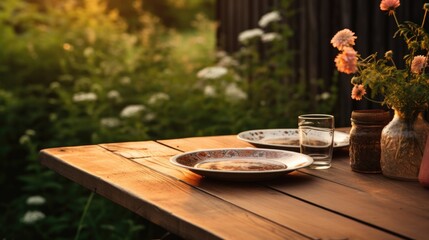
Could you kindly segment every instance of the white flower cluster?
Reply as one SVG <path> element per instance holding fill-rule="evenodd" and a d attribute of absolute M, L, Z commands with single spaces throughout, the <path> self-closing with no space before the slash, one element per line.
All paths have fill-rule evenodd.
<path fill-rule="evenodd" d="M 32 129 L 27 129 L 24 134 L 24 135 L 21 136 L 19 140 L 20 144 L 22 144 L 23 145 L 31 142 L 31 137 L 36 135 L 36 132 Z"/>
<path fill-rule="evenodd" d="M 32 196 L 28 198 L 27 199 L 26 203 L 28 204 L 26 205 L 42 205 L 46 202 L 45 198 L 41 197 L 43 196 L 35 195 L 37 196 Z"/>
<path fill-rule="evenodd" d="M 95 93 L 89 92 L 80 92 L 73 95 L 73 101 L 76 102 L 87 102 L 96 101 L 97 99 L 97 95 Z"/>
<path fill-rule="evenodd" d="M 230 83 L 226 88 L 225 94 L 229 99 L 234 100 L 242 100 L 247 99 L 247 95 L 238 85 L 234 83 Z"/>
<path fill-rule="evenodd" d="M 206 85 L 204 88 L 204 92 L 203 90 L 205 96 L 208 97 L 214 97 L 216 96 L 216 92 L 215 87 L 210 85 Z"/>
<path fill-rule="evenodd" d="M 147 113 L 144 117 L 144 120 L 147 121 L 154 121 L 156 119 L 157 115 L 155 113 L 149 112 L 151 113 Z"/>
<path fill-rule="evenodd" d="M 232 57 L 227 54 L 227 53 L 223 51 L 219 51 L 218 53 L 217 51 L 216 57 L 219 59 L 217 63 L 217 66 L 226 67 L 231 67 L 238 66 L 239 64 L 239 62 Z"/>
<path fill-rule="evenodd" d="M 168 101 L 170 98 L 168 94 L 161 92 L 157 93 L 156 93 L 152 95 L 151 96 L 148 101 L 148 104 L 153 105 L 158 103 L 162 101 Z"/>
<path fill-rule="evenodd" d="M 277 33 L 273 32 L 269 32 L 271 33 L 266 33 L 261 36 L 262 43 L 263 42 L 271 42 L 275 40 L 279 40 L 281 39 L 281 35 Z"/>
<path fill-rule="evenodd" d="M 45 214 L 43 212 L 35 210 L 36 211 L 27 211 L 21 220 L 23 223 L 28 224 L 32 224 L 36 222 L 45 218 Z"/>
<path fill-rule="evenodd" d="M 121 97 L 120 93 L 116 90 L 111 90 L 107 93 L 107 97 L 110 99 L 115 100 L 120 100 L 121 98 Z"/>
<path fill-rule="evenodd" d="M 61 84 L 60 83 L 55 81 L 56 82 L 52 82 L 49 87 L 51 88 L 49 89 L 57 89 L 61 87 Z"/>
<path fill-rule="evenodd" d="M 88 47 L 84 49 L 83 53 L 85 57 L 89 57 L 93 55 L 94 53 L 94 49 L 92 47 Z"/>
<path fill-rule="evenodd" d="M 263 31 L 261 29 L 257 28 L 253 29 L 246 30 L 240 33 L 238 37 L 238 41 L 242 43 L 245 43 L 254 38 L 261 37 L 263 35 Z"/>
<path fill-rule="evenodd" d="M 124 77 L 123 77 L 118 81 L 123 85 L 129 85 L 131 82 L 131 78 L 126 76 Z"/>
<path fill-rule="evenodd" d="M 328 100 L 331 96 L 329 92 L 324 92 L 321 94 L 316 96 L 316 100 Z"/>
<path fill-rule="evenodd" d="M 30 210 L 32 211 L 27 211 L 22 218 L 21 221 L 22 222 L 26 224 L 32 224 L 36 222 L 45 218 L 45 214 L 43 212 L 36 210 Z M 45 204 L 46 201 L 44 197 L 37 195 L 33 196 L 28 197 L 26 201 L 27 205 L 34 206 L 36 206 Z"/>
<path fill-rule="evenodd" d="M 240 33 L 238 37 L 239 42 L 245 45 L 253 39 L 257 38 L 266 43 L 281 39 L 281 35 L 275 32 L 270 32 L 266 33 L 261 29 L 268 26 L 272 22 L 280 21 L 281 17 L 279 11 L 273 11 L 262 16 L 258 23 L 261 28 L 250 29 Z M 197 77 L 201 79 L 217 79 L 222 77 L 228 73 L 228 67 L 234 67 L 240 64 L 232 57 L 223 51 L 219 51 L 216 55 L 218 61 L 216 66 L 212 66 L 201 69 L 197 74 Z M 236 82 L 228 83 L 222 83 L 221 87 L 217 88 L 212 85 L 206 85 L 202 90 L 206 97 L 215 97 L 219 94 L 218 91 L 223 92 L 228 99 L 233 101 L 247 99 L 247 95 L 245 91 L 243 91 L 237 83 L 240 79 L 239 77 L 231 74 L 232 79 L 236 80 Z M 244 47 L 240 51 L 242 52 L 249 48 Z M 227 79 L 231 81 L 231 78 Z"/>
<path fill-rule="evenodd" d="M 216 79 L 221 77 L 225 75 L 228 71 L 225 67 L 217 66 L 211 66 L 213 67 L 208 67 L 204 68 L 197 73 L 197 77 L 203 79 Z"/>
<path fill-rule="evenodd" d="M 144 105 L 130 105 L 128 106 L 127 106 L 121 111 L 120 116 L 124 118 L 128 118 L 136 116 L 141 112 L 147 109 L 146 108 Z"/>
<path fill-rule="evenodd" d="M 119 126 L 121 122 L 120 121 L 118 118 L 110 117 L 106 118 L 102 118 L 100 121 L 100 124 L 105 127 L 109 128 L 113 128 Z"/>
<path fill-rule="evenodd" d="M 239 34 L 238 39 L 239 42 L 244 44 L 249 42 L 252 39 L 256 38 L 260 38 L 264 42 L 270 42 L 272 41 L 281 39 L 281 37 L 278 33 L 272 32 L 268 33 L 264 33 L 263 29 L 258 28 L 254 28 L 254 29 L 245 30 Z M 261 28 L 263 28 L 267 27 L 270 23 L 280 21 L 281 19 L 280 13 L 278 11 L 274 11 L 266 14 L 261 17 L 258 23 Z"/>
<path fill-rule="evenodd" d="M 274 11 L 265 14 L 260 18 L 259 23 L 258 21 L 259 26 L 263 28 L 267 26 L 271 23 L 273 22 L 280 21 L 281 19 L 280 13 L 278 11 Z"/>

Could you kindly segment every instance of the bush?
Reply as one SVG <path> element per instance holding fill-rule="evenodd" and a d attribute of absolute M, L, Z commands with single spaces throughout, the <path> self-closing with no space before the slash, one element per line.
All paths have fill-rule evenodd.
<path fill-rule="evenodd" d="M 309 108 L 304 85 L 292 84 L 288 78 L 290 56 L 286 42 L 291 33 L 285 24 L 272 28 L 283 36 L 283 40 L 266 46 L 261 56 L 259 38 L 243 45 L 243 50 L 231 56 L 215 51 L 215 24 L 203 15 L 196 15 L 191 31 L 178 32 L 164 27 L 158 17 L 142 10 L 142 5 L 135 4 L 133 21 L 123 19 L 120 14 L 103 0 L 87 0 L 43 1 L 3 0 L 0 4 L 0 76 L 0 157 L 2 190 L 8 194 L 1 199 L 0 238 L 67 239 L 75 236 L 80 226 L 80 238 L 103 239 L 116 239 L 152 238 L 161 234 L 162 230 L 99 196 L 93 198 L 90 192 L 43 167 L 37 161 L 39 149 L 51 147 L 194 136 L 228 134 L 256 128 L 295 127 L 297 114 Z M 88 199 L 92 199 L 83 222 L 79 222 Z M 43 199 L 40 205 L 32 203 L 33 199 Z M 324 102 L 327 110 L 331 107 L 330 100 Z"/>
<path fill-rule="evenodd" d="M 8 0 L 0 2 L 0 44 L 3 48 L 0 52 L 1 79 L 0 86 L 0 141 L 1 167 L 8 170 L 0 172 L 0 179 L 3 191 L 9 193 L 1 201 L 0 237 L 5 238 L 69 238 L 75 234 L 89 192 L 42 167 L 37 163 L 38 150 L 46 147 L 76 145 L 129 140 L 146 140 L 150 138 L 146 122 L 154 122 L 152 108 L 145 103 L 155 94 L 164 90 L 165 83 L 158 81 L 166 76 L 165 70 L 170 63 L 165 56 L 171 51 L 166 40 L 167 33 L 155 16 L 139 11 L 142 28 L 134 32 L 129 32 L 126 24 L 116 11 L 108 9 L 104 1 L 70 1 L 52 2 L 48 5 L 36 5 L 23 1 Z M 152 230 L 140 228 L 148 223 L 143 220 L 96 196 L 89 210 L 81 237 L 98 239 L 115 237 L 119 239 L 150 235 Z M 26 199 L 32 196 L 42 196 L 46 202 L 41 206 L 26 205 Z M 157 97 L 152 104 L 161 104 L 162 98 Z"/>

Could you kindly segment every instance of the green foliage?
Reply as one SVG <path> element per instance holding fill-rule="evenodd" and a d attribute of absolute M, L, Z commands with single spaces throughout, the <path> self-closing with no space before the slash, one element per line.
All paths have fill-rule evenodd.
<path fill-rule="evenodd" d="M 150 0 L 109 0 L 108 3 L 109 8 L 114 9 L 118 9 L 120 15 L 125 17 L 130 29 L 135 29 L 142 25 L 139 19 L 139 11 L 149 12 L 153 15 L 158 17 L 162 24 L 168 28 L 184 30 L 192 30 L 192 24 L 196 16 L 203 12 L 208 18 L 213 19 L 215 12 L 215 0 L 158 0 L 154 1 Z"/>
<path fill-rule="evenodd" d="M 425 109 L 429 100 L 429 93 L 428 74 L 424 73 L 424 68 L 421 73 L 412 69 L 413 61 L 418 54 L 429 50 L 429 36 L 422 27 L 410 22 L 399 25 L 399 28 L 395 35 L 403 37 L 410 53 L 404 57 L 405 65 L 405 69 L 398 69 L 391 56 L 387 53 L 383 59 L 377 59 L 377 54 L 374 54 L 359 62 L 360 70 L 354 79 L 355 83 L 364 85 L 372 90 L 372 99 L 378 95 L 384 96 L 383 103 L 400 111 L 406 116 L 412 116 L 415 111 L 421 111 Z M 423 66 L 426 67 L 427 63 Z"/>
<path fill-rule="evenodd" d="M 7 0 L 0 3 L 0 45 L 2 49 L 0 53 L 0 127 L 0 162 L 2 170 L 0 177 L 3 192 L 9 193 L 1 200 L 0 234 L 1 238 L 32 239 L 72 238 L 75 234 L 78 222 L 89 192 L 42 167 L 37 161 L 38 150 L 47 147 L 129 140 L 144 140 L 150 138 L 143 118 L 145 113 L 140 112 L 127 117 L 120 116 L 122 110 L 129 105 L 142 105 L 152 93 L 163 88 L 163 83 L 157 81 L 168 63 L 158 59 L 170 52 L 168 44 L 159 40 L 165 33 L 163 27 L 156 23 L 156 17 L 141 14 L 143 24 L 155 26 L 140 29 L 132 33 L 128 32 L 127 26 L 115 11 L 109 11 L 103 1 L 64 1 L 42 5 L 31 4 L 24 1 Z M 81 233 L 82 239 L 95 238 L 124 239 L 141 237 L 150 238 L 152 228 L 141 228 L 150 224 L 141 219 L 99 197 L 92 203 Z M 42 195 L 47 202 L 36 209 L 24 202 L 32 195 Z M 46 217 L 34 222 L 25 220 L 28 213 L 38 210 Z"/>
<path fill-rule="evenodd" d="M 310 109 L 306 87 L 290 80 L 290 58 L 287 42 L 266 43 L 265 50 L 262 54 L 258 50 L 262 43 L 256 40 L 233 56 L 215 54 L 215 24 L 201 14 L 195 14 L 195 20 L 191 22 L 192 29 L 180 33 L 164 27 L 159 17 L 144 10 L 148 2 L 132 1 L 133 20 L 123 18 L 124 8 L 118 11 L 104 0 L 27 1 L 23 0 L 2 0 L 0 4 L 0 135 L 0 182 L 3 191 L 7 193 L 0 202 L 0 239 L 69 239 L 74 237 L 81 226 L 80 239 L 146 239 L 158 237 L 164 231 L 99 196 L 94 196 L 83 220 L 79 223 L 90 192 L 41 166 L 38 160 L 38 151 L 43 148 L 63 146 L 209 135 L 234 134 L 244 130 L 257 128 L 294 127 L 299 113 Z M 212 64 L 218 55 L 216 64 L 228 70 L 220 76 L 215 78 L 198 77 L 196 73 Z M 334 90 L 330 96 L 316 99 L 320 108 L 329 111 L 334 97 Z M 279 24 L 273 28 L 286 40 L 292 33 L 287 26 Z M 46 201 L 42 205 L 34 205 L 26 203 L 30 196 L 42 196 Z M 192 1 L 194 12 L 203 1 Z M 328 91 L 321 86 L 321 92 Z M 224 65 L 229 58 L 229 66 Z"/>

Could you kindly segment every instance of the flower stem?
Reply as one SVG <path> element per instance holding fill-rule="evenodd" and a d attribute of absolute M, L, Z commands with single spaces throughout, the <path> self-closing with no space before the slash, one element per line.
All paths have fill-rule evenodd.
<path fill-rule="evenodd" d="M 89 196 L 86 204 L 83 211 L 81 218 L 79 222 L 78 228 L 74 239 L 77 240 L 79 239 L 80 233 L 82 229 L 83 225 L 83 222 L 92 200 L 93 196 L 94 196 L 94 192 L 91 192 L 90 196 Z"/>
<path fill-rule="evenodd" d="M 392 11 L 392 13 L 398 28 L 399 28 L 399 23 L 397 19 L 395 11 Z"/>
<path fill-rule="evenodd" d="M 421 26 L 422 29 L 424 26 L 425 21 L 427 14 L 428 10 L 426 8 L 425 11 Z"/>
<path fill-rule="evenodd" d="M 391 60 L 391 61 L 394 67 L 397 69 L 396 65 L 392 57 Z"/>
<path fill-rule="evenodd" d="M 367 97 L 364 95 L 363 97 L 369 101 L 380 104 L 384 104 L 383 103 L 382 101 L 378 101 Z"/>

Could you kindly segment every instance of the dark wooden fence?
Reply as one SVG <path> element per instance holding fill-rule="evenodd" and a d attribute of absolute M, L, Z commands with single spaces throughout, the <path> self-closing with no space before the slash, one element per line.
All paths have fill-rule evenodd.
<path fill-rule="evenodd" d="M 348 28 L 355 32 L 358 37 L 356 44 L 356 49 L 363 57 L 376 52 L 382 55 L 389 50 L 393 50 L 399 63 L 405 50 L 402 39 L 393 39 L 393 35 L 396 30 L 396 26 L 393 18 L 379 9 L 380 0 L 294 0 L 291 7 L 295 14 L 284 21 L 293 28 L 294 34 L 289 44 L 296 53 L 293 64 L 295 81 L 309 81 L 313 79 L 323 79 L 326 84 L 331 84 L 335 71 L 334 59 L 338 51 L 330 45 L 331 38 L 339 29 Z M 239 46 L 237 39 L 238 34 L 244 30 L 257 27 L 258 21 L 262 15 L 278 7 L 281 0 L 217 0 L 216 14 L 219 25 L 217 31 L 217 48 L 230 52 L 237 50 Z M 356 102 L 350 99 L 351 86 L 350 82 L 351 76 L 340 74 L 338 83 L 338 101 L 335 107 L 335 114 L 337 118 L 337 126 L 350 126 L 350 114 L 353 109 L 381 108 L 367 101 Z M 397 10 L 398 21 L 409 20 L 420 23 L 423 15 L 422 7 L 425 1 L 415 0 L 402 0 L 401 5 Z"/>

